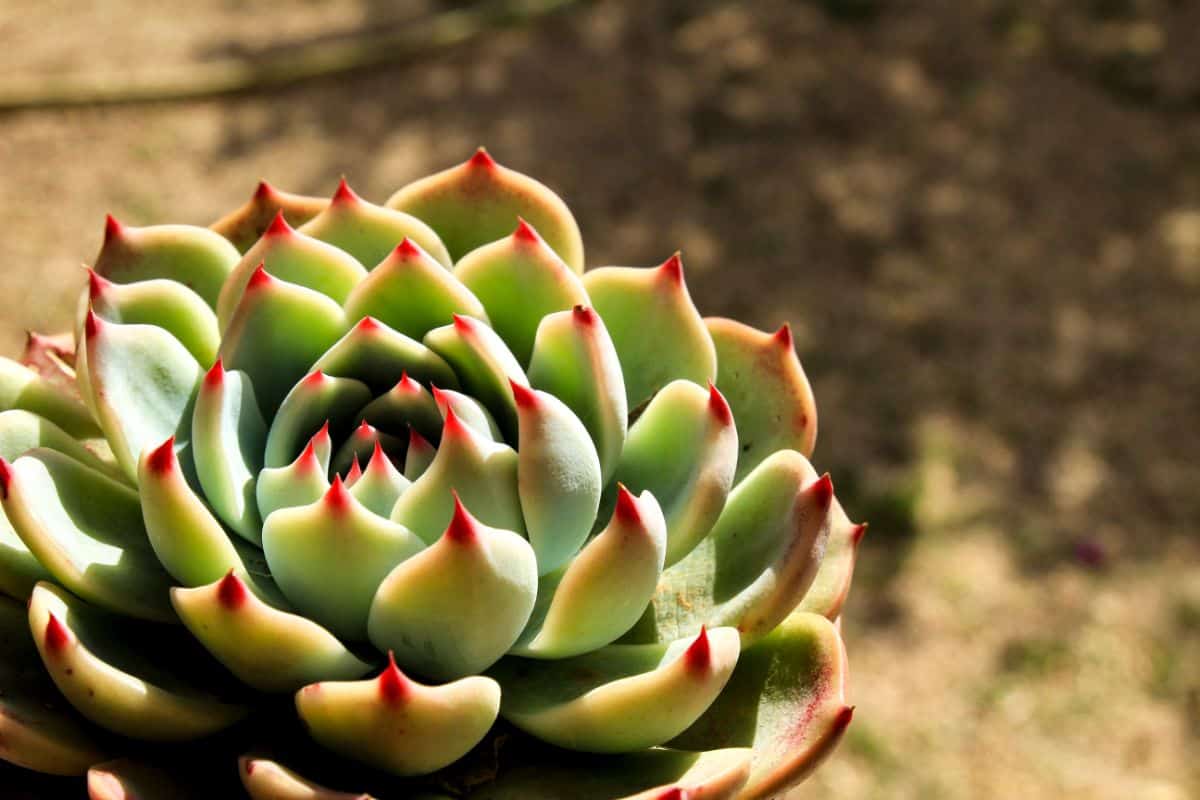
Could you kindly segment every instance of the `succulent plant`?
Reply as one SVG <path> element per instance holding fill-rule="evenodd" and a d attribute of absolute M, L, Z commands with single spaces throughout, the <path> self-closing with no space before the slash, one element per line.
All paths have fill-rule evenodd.
<path fill-rule="evenodd" d="M 260 187 L 248 203 L 207 228 L 179 225 L 128 227 L 110 218 L 70 336 L 32 336 L 22 361 L 0 360 L 0 498 L 0 758 L 37 772 L 86 777 L 91 797 L 228 796 L 238 781 L 253 798 L 350 797 L 322 785 L 392 797 L 571 798 L 775 797 L 802 779 L 834 748 L 849 723 L 845 656 L 837 625 L 864 525 L 853 525 L 809 459 L 817 432 L 814 401 L 786 324 L 773 334 L 696 312 L 676 253 L 658 267 L 585 269 L 580 230 L 564 202 L 541 183 L 498 164 L 482 149 L 463 164 L 405 186 L 381 206 L 362 200 L 343 181 L 330 201 Z"/>

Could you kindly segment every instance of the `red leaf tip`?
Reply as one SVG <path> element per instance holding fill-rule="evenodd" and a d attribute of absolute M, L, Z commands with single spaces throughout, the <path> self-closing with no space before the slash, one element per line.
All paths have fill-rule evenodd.
<path fill-rule="evenodd" d="M 637 503 L 637 498 L 627 488 L 624 484 L 618 482 L 618 491 L 614 513 L 614 517 L 621 522 L 628 525 L 640 525 L 642 521 L 641 513 Z"/>
<path fill-rule="evenodd" d="M 205 375 L 204 386 L 210 389 L 216 389 L 223 385 L 225 374 L 222 358 L 218 357 L 213 365 Z"/>
<path fill-rule="evenodd" d="M 457 313 L 452 315 L 455 329 L 462 335 L 469 335 L 475 330 L 473 325 L 474 321 L 471 317 Z"/>
<path fill-rule="evenodd" d="M 266 230 L 264 235 L 271 236 L 279 236 L 291 234 L 293 230 L 285 218 L 283 211 L 279 210 Z"/>
<path fill-rule="evenodd" d="M 344 175 L 340 180 L 337 188 L 332 198 L 331 203 L 335 205 L 340 204 L 346 204 L 359 202 L 360 198 L 350 187 Z"/>
<path fill-rule="evenodd" d="M 455 411 L 452 405 L 448 403 L 441 409 L 444 417 L 442 438 L 444 440 L 456 437 L 469 436 L 469 430 Z"/>
<path fill-rule="evenodd" d="M 123 236 L 125 229 L 124 225 L 117 220 L 112 214 L 107 214 L 105 220 L 104 243 L 107 244 Z"/>
<path fill-rule="evenodd" d="M 420 391 L 421 387 L 420 383 L 408 375 L 407 371 L 403 371 L 401 377 L 394 387 L 394 390 L 408 393 Z"/>
<path fill-rule="evenodd" d="M 356 428 L 354 432 L 355 436 L 361 439 L 369 439 L 375 437 L 377 429 L 370 424 L 368 420 L 364 418 Z"/>
<path fill-rule="evenodd" d="M 857 546 L 866 534 L 869 525 L 866 522 L 855 525 L 850 535 L 853 545 Z"/>
<path fill-rule="evenodd" d="M 84 331 L 86 340 L 94 337 L 98 334 L 101 324 L 99 319 L 92 308 L 89 307 L 85 319 Z"/>
<path fill-rule="evenodd" d="M 306 470 L 316 470 L 320 468 L 320 464 L 315 451 L 315 436 L 307 444 L 296 462 L 297 469 Z"/>
<path fill-rule="evenodd" d="M 0 456 L 0 499 L 8 499 L 9 491 L 13 477 L 11 465 L 6 459 Z"/>
<path fill-rule="evenodd" d="M 833 485 L 829 473 L 826 473 L 821 476 L 809 487 L 809 491 L 812 492 L 815 502 L 820 509 L 826 510 L 830 507 L 834 493 Z"/>
<path fill-rule="evenodd" d="M 367 472 L 384 470 L 388 464 L 389 460 L 383 450 L 381 441 L 377 439 L 366 469 Z"/>
<path fill-rule="evenodd" d="M 577 324 L 585 326 L 591 326 L 596 322 L 597 316 L 593 308 L 582 305 L 575 305 L 573 308 L 573 318 Z"/>
<path fill-rule="evenodd" d="M 265 269 L 265 262 L 260 262 L 253 272 L 246 285 L 247 290 L 262 288 L 272 283 L 274 279 Z"/>
<path fill-rule="evenodd" d="M 709 397 L 708 408 L 716 420 L 723 426 L 727 427 L 733 424 L 733 417 L 729 404 L 722 394 L 710 380 L 709 385 Z"/>
<path fill-rule="evenodd" d="M 494 168 L 497 164 L 484 147 L 480 146 L 467 162 L 470 167 L 477 168 Z"/>
<path fill-rule="evenodd" d="M 409 426 L 409 435 L 408 450 L 410 453 L 414 451 L 430 452 L 434 450 L 432 443 L 422 435 L 414 428 Z"/>
<path fill-rule="evenodd" d="M 340 475 L 335 474 L 332 482 L 324 497 L 324 501 L 329 508 L 336 512 L 341 512 L 346 510 L 350 506 L 351 498 Z"/>
<path fill-rule="evenodd" d="M 519 243 L 535 244 L 540 242 L 540 236 L 536 231 L 524 218 L 518 217 L 518 223 L 513 235 L 513 239 Z"/>
<path fill-rule="evenodd" d="M 855 708 L 854 706 L 844 706 L 837 714 L 832 726 L 835 734 L 841 733 L 849 726 L 852 721 Z"/>
<path fill-rule="evenodd" d="M 151 473 L 161 476 L 170 472 L 174 467 L 176 463 L 175 448 L 175 437 L 173 435 L 152 451 L 147 457 L 147 467 Z"/>
<path fill-rule="evenodd" d="M 358 455 L 355 455 L 350 469 L 347 473 L 345 481 L 347 485 L 351 486 L 361 478 L 363 474 L 363 472 Z"/>
<path fill-rule="evenodd" d="M 88 266 L 88 293 L 90 301 L 96 301 L 99 297 L 114 284 L 101 276 L 93 269 Z"/>
<path fill-rule="evenodd" d="M 217 597 L 220 604 L 228 610 L 235 610 L 244 605 L 247 599 L 247 587 L 231 568 L 228 573 L 221 579 L 217 589 Z"/>
<path fill-rule="evenodd" d="M 421 257 L 422 253 L 420 247 L 409 238 L 405 237 L 395 248 L 395 252 L 397 256 L 403 259 L 416 259 Z"/>
<path fill-rule="evenodd" d="M 400 671 L 395 661 L 393 651 L 388 652 L 388 664 L 378 678 L 379 691 L 382 701 L 393 704 L 399 703 L 406 699 L 411 689 L 411 684 L 407 677 Z"/>
<path fill-rule="evenodd" d="M 690 793 L 686 788 L 675 786 L 664 790 L 653 799 L 655 800 L 689 800 Z"/>
<path fill-rule="evenodd" d="M 305 376 L 301 381 L 301 385 L 310 388 L 315 388 L 320 386 L 326 381 L 327 377 L 322 370 L 318 369 Z"/>
<path fill-rule="evenodd" d="M 509 383 L 516 404 L 518 408 L 531 409 L 536 407 L 539 402 L 535 390 L 510 378 Z"/>
<path fill-rule="evenodd" d="M 456 490 L 452 490 L 455 505 L 452 518 L 444 534 L 449 541 L 465 544 L 475 542 L 477 538 L 477 522 L 463 504 Z"/>
<path fill-rule="evenodd" d="M 688 647 L 684 654 L 686 668 L 692 673 L 702 673 L 707 671 L 711 663 L 711 647 L 706 627 L 702 626 L 700 631 L 696 638 Z"/>
<path fill-rule="evenodd" d="M 781 349 L 788 350 L 792 350 L 794 343 L 792 332 L 789 323 L 785 322 L 772 335 L 773 340 Z"/>
<path fill-rule="evenodd" d="M 372 333 L 376 332 L 382 328 L 382 324 L 378 320 L 371 316 L 365 316 L 356 324 L 356 330 L 362 333 Z"/>
<path fill-rule="evenodd" d="M 683 266 L 680 252 L 676 251 L 675 253 L 660 265 L 659 269 L 661 274 L 675 284 L 681 284 L 683 281 Z"/>
<path fill-rule="evenodd" d="M 49 612 L 47 624 L 45 630 L 44 640 L 46 649 L 52 654 L 57 654 L 62 652 L 70 642 L 72 636 L 65 626 L 53 612 Z"/>
<path fill-rule="evenodd" d="M 266 180 L 260 180 L 253 195 L 253 200 L 259 202 L 267 202 L 274 198 L 276 191 Z"/>

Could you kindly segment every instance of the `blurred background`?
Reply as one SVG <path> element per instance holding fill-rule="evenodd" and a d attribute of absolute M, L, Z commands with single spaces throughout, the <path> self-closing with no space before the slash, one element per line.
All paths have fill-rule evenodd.
<path fill-rule="evenodd" d="M 404 182 L 461 161 L 482 143 L 503 163 L 541 178 L 568 200 L 582 226 L 590 264 L 654 265 L 681 247 L 691 291 L 703 313 L 736 316 L 765 329 L 790 321 L 822 413 L 815 464 L 828 471 L 853 518 L 871 522 L 843 627 L 851 657 L 855 721 L 840 751 L 807 786 L 805 796 L 851 798 L 1186 798 L 1200 796 L 1200 368 L 1200 4 L 1175 0 L 809 0 L 494 3 L 199 0 L 169 8 L 148 0 L 3 0 L 0 10 L 0 347 L 15 354 L 27 329 L 64 329 L 109 211 L 128 223 L 209 222 L 248 197 L 260 177 L 292 191 L 327 195 L 344 173 L 358 192 L 379 203 Z"/>

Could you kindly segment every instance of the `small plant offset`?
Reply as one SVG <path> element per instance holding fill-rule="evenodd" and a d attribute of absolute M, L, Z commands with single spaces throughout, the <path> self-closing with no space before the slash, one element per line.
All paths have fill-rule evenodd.
<path fill-rule="evenodd" d="M 864 526 L 852 524 L 808 459 L 816 437 L 816 409 L 787 327 L 765 333 L 726 318 L 701 318 L 688 295 L 678 254 L 651 268 L 605 267 L 585 271 L 580 231 L 564 202 L 539 182 L 496 164 L 482 149 L 465 163 L 402 188 L 382 207 L 359 198 L 343 183 L 329 202 L 260 186 L 251 201 L 207 229 L 179 224 L 132 228 L 110 219 L 81 302 L 74 337 L 32 336 L 22 363 L 0 359 L 0 759 L 38 772 L 86 778 L 91 797 L 232 797 L 243 787 L 254 798 L 344 798 L 366 790 L 388 798 L 761 798 L 781 796 L 834 749 L 852 717 L 845 700 L 846 660 L 837 625 Z M 82 792 L 82 785 L 33 777 L 52 791 Z"/>

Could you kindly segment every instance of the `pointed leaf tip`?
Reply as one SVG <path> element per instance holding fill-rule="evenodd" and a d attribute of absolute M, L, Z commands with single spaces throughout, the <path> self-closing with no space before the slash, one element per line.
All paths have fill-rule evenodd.
<path fill-rule="evenodd" d="M 414 428 L 409 426 L 409 442 L 408 446 L 410 451 L 414 449 L 426 451 L 430 451 L 434 449 L 432 444 Z"/>
<path fill-rule="evenodd" d="M 239 577 L 230 569 L 220 582 L 218 586 L 217 595 L 219 603 L 228 610 L 235 610 L 244 605 L 247 599 L 247 589 Z"/>
<path fill-rule="evenodd" d="M 474 328 L 470 317 L 456 313 L 452 315 L 454 327 L 461 335 L 467 335 L 473 333 Z"/>
<path fill-rule="evenodd" d="M 773 335 L 773 340 L 779 345 L 781 349 L 788 350 L 792 350 L 794 343 L 791 329 L 789 323 L 785 322 L 777 329 Z"/>
<path fill-rule="evenodd" d="M 621 523 L 632 525 L 640 525 L 642 520 L 640 510 L 637 505 L 636 497 L 630 492 L 624 484 L 618 482 L 618 491 L 614 515 Z"/>
<path fill-rule="evenodd" d="M 340 178 L 338 186 L 332 198 L 331 202 L 336 205 L 337 204 L 353 203 L 359 201 L 359 197 L 350 187 L 344 176 Z"/>
<path fill-rule="evenodd" d="M 845 730 L 852 721 L 855 709 L 855 706 L 844 706 L 838 713 L 833 725 L 835 732 L 840 732 Z"/>
<path fill-rule="evenodd" d="M 278 236 L 290 234 L 293 230 L 285 218 L 283 211 L 279 210 L 264 233 L 269 236 Z"/>
<path fill-rule="evenodd" d="M 530 409 L 537 406 L 538 400 L 535 391 L 531 388 L 512 379 L 508 379 L 517 407 Z"/>
<path fill-rule="evenodd" d="M 808 489 L 812 493 L 819 508 L 826 510 L 830 507 L 834 493 L 832 482 L 829 473 L 825 473 L 814 482 Z"/>
<path fill-rule="evenodd" d="M 44 640 L 46 648 L 50 653 L 55 654 L 61 653 L 70 642 L 71 634 L 54 613 L 50 611 L 44 635 Z"/>
<path fill-rule="evenodd" d="M 723 426 L 729 426 L 733 424 L 733 416 L 729 405 L 725 398 L 710 379 L 709 384 L 709 402 L 708 406 L 715 419 Z"/>
<path fill-rule="evenodd" d="M 222 359 L 218 357 L 211 368 L 207 372 L 204 379 L 204 386 L 210 389 L 214 389 L 219 388 L 223 384 L 225 376 L 225 372 Z"/>
<path fill-rule="evenodd" d="M 246 285 L 246 290 L 262 288 L 270 284 L 274 280 L 271 276 L 265 269 L 265 262 L 260 262 L 252 274 Z"/>
<path fill-rule="evenodd" d="M 658 794 L 654 800 L 689 800 L 690 794 L 686 788 L 676 786 L 669 788 Z"/>
<path fill-rule="evenodd" d="M 384 461 L 387 457 L 383 451 L 381 440 L 376 439 L 373 451 L 368 463 L 367 470 L 377 469 L 383 469 L 386 465 Z"/>
<path fill-rule="evenodd" d="M 448 404 L 444 407 L 443 439 L 466 436 L 469 435 L 468 428 L 455 411 L 452 405 Z"/>
<path fill-rule="evenodd" d="M 444 534 L 446 538 L 451 541 L 463 544 L 471 543 L 477 541 L 477 522 L 463 504 L 456 490 L 452 490 L 455 506 L 452 518 Z"/>
<path fill-rule="evenodd" d="M 85 320 L 84 332 L 86 339 L 94 338 L 98 333 L 100 329 L 100 321 L 94 310 L 89 307 Z"/>
<path fill-rule="evenodd" d="M 148 455 L 147 460 L 147 466 L 152 473 L 162 475 L 171 471 L 174 467 L 176 462 L 175 449 L 175 437 L 171 436 Z"/>
<path fill-rule="evenodd" d="M 112 284 L 97 273 L 91 267 L 87 267 L 88 275 L 88 294 L 90 302 L 98 299 Z"/>
<path fill-rule="evenodd" d="M 253 200 L 261 202 L 267 201 L 273 198 L 275 194 L 275 189 L 264 179 L 259 181 L 253 195 Z"/>
<path fill-rule="evenodd" d="M 316 388 L 325 382 L 327 377 L 323 371 L 318 369 L 311 372 L 301 380 L 301 384 L 309 388 Z"/>
<path fill-rule="evenodd" d="M 594 324 L 596 320 L 596 313 L 593 308 L 582 305 L 575 305 L 573 308 L 573 317 L 577 324 L 584 326 L 590 326 Z"/>
<path fill-rule="evenodd" d="M 467 163 L 470 166 L 476 168 L 494 168 L 497 164 L 484 147 L 479 147 Z"/>
<path fill-rule="evenodd" d="M 400 257 L 404 259 L 415 259 L 420 257 L 422 253 L 421 249 L 409 238 L 405 237 L 395 248 L 395 253 Z"/>
<path fill-rule="evenodd" d="M 669 279 L 674 283 L 682 283 L 683 279 L 683 268 L 681 256 L 681 252 L 677 251 L 674 254 L 661 264 L 659 268 L 663 276 Z"/>
<path fill-rule="evenodd" d="M 382 327 L 381 323 L 376 318 L 369 316 L 364 317 L 358 322 L 356 327 L 359 332 L 366 333 L 373 333 L 379 331 Z"/>
<path fill-rule="evenodd" d="M 11 466 L 7 460 L 0 456 L 0 499 L 7 500 L 13 476 Z"/>
<path fill-rule="evenodd" d="M 694 674 L 703 674 L 707 672 L 711 664 L 711 646 L 705 625 L 701 627 L 700 632 L 684 653 L 685 665 L 688 671 Z"/>
<path fill-rule="evenodd" d="M 341 475 L 335 474 L 332 482 L 324 497 L 327 507 L 336 512 L 342 512 L 349 508 L 351 500 L 351 496 L 345 487 Z"/>
<path fill-rule="evenodd" d="M 868 523 L 863 523 L 857 524 L 851 533 L 851 537 L 853 545 L 857 546 L 866 534 L 868 527 Z"/>
<path fill-rule="evenodd" d="M 356 454 L 353 459 L 351 467 L 348 471 L 345 480 L 347 484 L 352 484 L 361 478 L 363 473 L 359 458 Z"/>
<path fill-rule="evenodd" d="M 298 459 L 297 467 L 308 470 L 316 470 L 320 468 L 320 463 L 315 450 L 315 443 L 316 437 L 314 436 L 308 443 Z"/>
<path fill-rule="evenodd" d="M 518 223 L 513 235 L 514 241 L 532 244 L 540 243 L 540 236 L 536 231 L 524 218 L 518 217 Z"/>
<path fill-rule="evenodd" d="M 373 437 L 377 429 L 364 418 L 355 430 L 354 435 L 361 439 L 367 439 Z"/>
<path fill-rule="evenodd" d="M 124 232 L 124 226 L 111 214 L 107 214 L 105 220 L 104 241 L 106 244 L 122 236 Z"/>
<path fill-rule="evenodd" d="M 401 672 L 396 664 L 393 651 L 388 652 L 388 664 L 378 678 L 379 694 L 386 703 L 395 704 L 402 702 L 408 695 L 411 688 L 409 681 L 405 675 Z"/>

